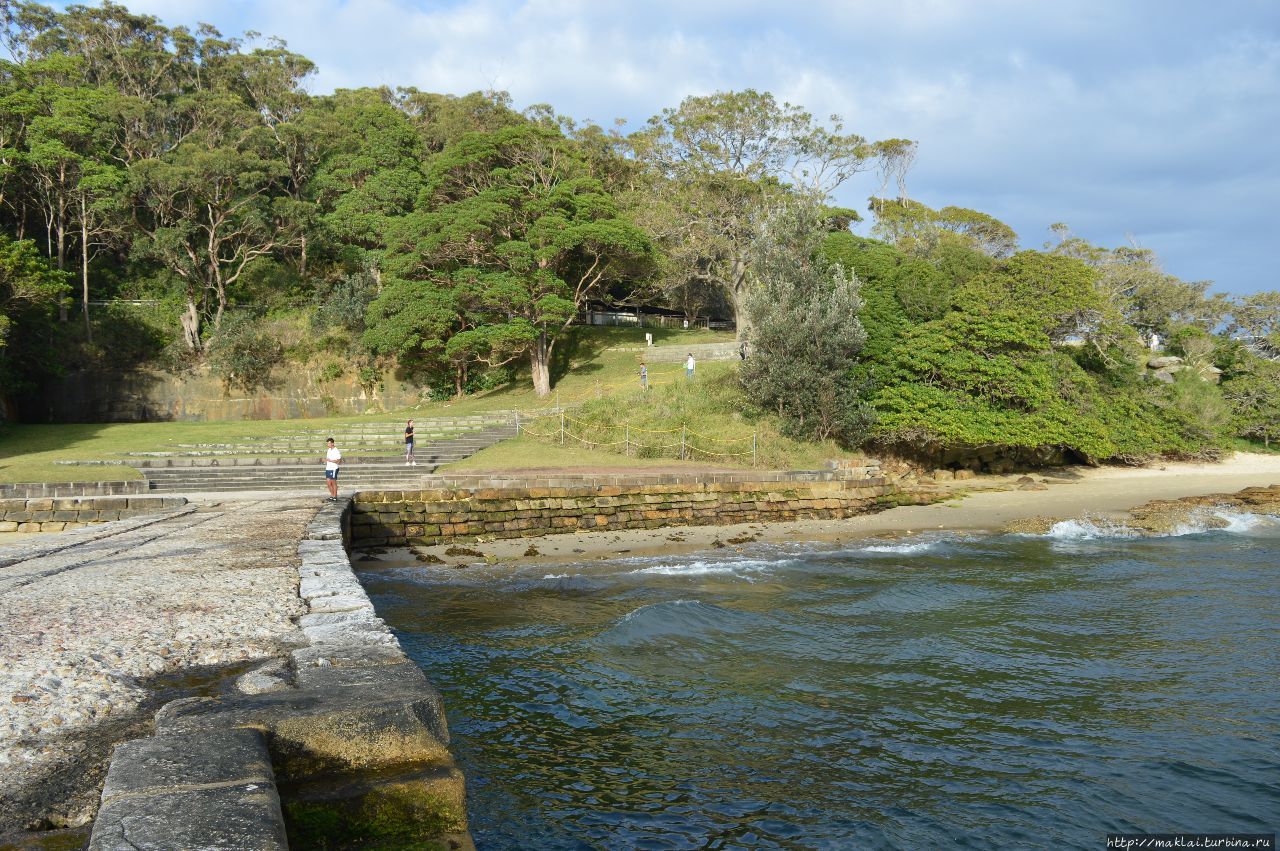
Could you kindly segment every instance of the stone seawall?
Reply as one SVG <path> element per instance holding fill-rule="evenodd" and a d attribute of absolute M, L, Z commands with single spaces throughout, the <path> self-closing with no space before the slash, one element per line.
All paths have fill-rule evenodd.
<path fill-rule="evenodd" d="M 690 525 L 720 525 L 812 519 L 841 519 L 888 506 L 929 502 L 931 498 L 908 485 L 882 477 L 855 478 L 813 473 L 787 478 L 787 474 L 773 474 L 772 480 L 655 482 L 651 479 L 557 486 L 458 487 L 416 491 L 364 491 L 354 496 L 351 529 L 354 547 L 425 545 L 482 538 L 517 538 L 586 530 L 608 531 Z"/>
<path fill-rule="evenodd" d="M 158 512 L 187 505 L 187 499 L 179 497 L 121 497 L 113 497 L 0 499 L 0 532 L 59 532 Z"/>
<path fill-rule="evenodd" d="M 351 567 L 346 550 L 348 508 L 345 501 L 322 507 L 298 544 L 298 594 L 308 611 L 296 620 L 306 644 L 237 678 L 235 693 L 173 700 L 156 714 L 154 736 L 120 744 L 113 755 L 90 845 L 91 851 L 122 851 L 140 848 L 217 848 L 222 849 L 395 848 L 474 849 L 467 829 L 463 778 L 448 750 L 449 737 L 441 697 L 380 618 Z"/>

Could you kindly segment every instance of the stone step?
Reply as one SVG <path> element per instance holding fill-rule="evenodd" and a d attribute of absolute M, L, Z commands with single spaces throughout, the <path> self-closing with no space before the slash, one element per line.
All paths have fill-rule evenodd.
<path fill-rule="evenodd" d="M 143 849 L 215 848 L 233 850 L 287 849 L 286 829 L 265 735 L 258 730 L 227 727 L 160 736 L 126 742 L 117 746 L 111 762 L 89 844 L 90 851 L 119 851 Z"/>

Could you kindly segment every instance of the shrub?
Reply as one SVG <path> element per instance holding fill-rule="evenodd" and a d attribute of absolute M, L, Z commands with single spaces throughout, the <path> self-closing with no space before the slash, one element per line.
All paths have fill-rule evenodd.
<path fill-rule="evenodd" d="M 249 392 L 270 385 L 272 370 L 284 360 L 284 348 L 276 338 L 262 329 L 256 321 L 241 317 L 224 319 L 222 329 L 206 348 L 208 363 L 213 374 L 221 378 L 226 387 L 235 386 Z"/>

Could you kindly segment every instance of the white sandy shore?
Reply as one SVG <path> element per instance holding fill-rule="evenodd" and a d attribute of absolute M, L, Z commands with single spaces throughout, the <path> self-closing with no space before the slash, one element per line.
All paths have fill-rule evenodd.
<path fill-rule="evenodd" d="M 895 536 L 930 531 L 996 531 L 1013 521 L 1036 517 L 1063 519 L 1085 516 L 1114 517 L 1150 501 L 1239 491 L 1247 487 L 1280 484 L 1280 455 L 1238 453 L 1221 463 L 1168 463 L 1142 468 L 1076 468 L 1031 477 L 1047 490 L 1017 490 L 1018 476 L 985 477 L 940 485 L 940 489 L 954 492 L 958 498 L 931 505 L 903 507 L 843 520 L 812 520 L 770 524 L 761 523 L 607 532 L 577 532 L 530 539 L 494 540 L 465 546 L 502 561 L 538 561 L 557 562 L 696 551 L 747 538 L 768 542 L 841 541 L 873 536 Z M 448 556 L 448 544 L 418 548 L 454 565 L 475 562 L 474 556 Z M 539 552 L 536 556 L 524 555 L 531 545 Z"/>

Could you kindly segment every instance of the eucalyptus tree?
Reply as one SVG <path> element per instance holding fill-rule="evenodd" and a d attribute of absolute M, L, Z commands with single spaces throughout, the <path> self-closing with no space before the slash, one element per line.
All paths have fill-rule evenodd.
<path fill-rule="evenodd" d="M 195 108 L 201 117 L 199 129 L 163 157 L 134 163 L 130 173 L 137 208 L 139 236 L 133 247 L 137 256 L 158 261 L 182 281 L 185 306 L 180 318 L 184 343 L 192 352 L 202 349 L 200 327 L 206 313 L 211 312 L 215 330 L 219 327 L 228 303 L 228 291 L 253 260 L 299 243 L 300 227 L 278 214 L 280 185 L 287 177 L 287 168 L 251 129 L 254 123 L 244 103 L 227 92 L 202 93 Z"/>
<path fill-rule="evenodd" d="M 879 156 L 878 147 L 858 134 L 846 133 L 837 115 L 825 127 L 799 106 L 778 102 L 771 94 L 748 90 L 689 97 L 649 120 L 647 128 L 629 137 L 636 158 L 649 167 L 649 179 L 642 221 L 666 251 L 665 279 L 669 286 L 682 286 L 693 280 L 721 289 L 732 303 L 741 335 L 748 324 L 749 263 L 752 243 L 765 212 L 785 195 L 807 195 L 821 200 Z"/>

